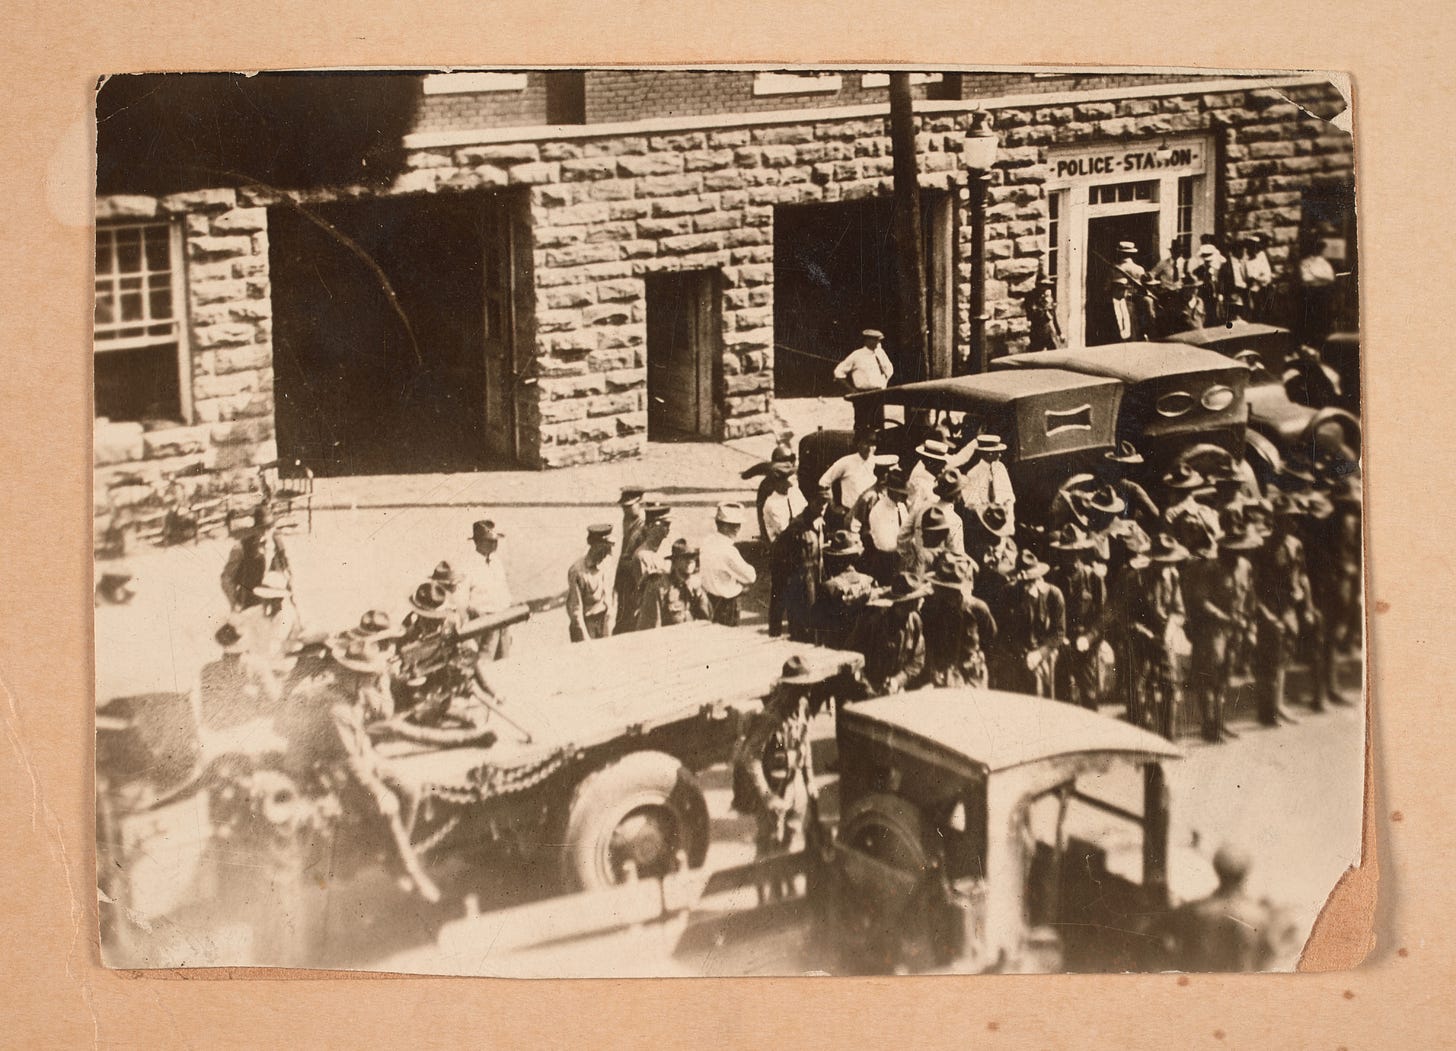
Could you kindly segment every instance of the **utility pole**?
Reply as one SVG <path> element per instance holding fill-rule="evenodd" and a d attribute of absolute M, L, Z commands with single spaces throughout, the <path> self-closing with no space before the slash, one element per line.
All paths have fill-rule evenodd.
<path fill-rule="evenodd" d="M 926 317 L 926 273 L 916 150 L 916 140 L 909 72 L 891 72 L 889 86 L 894 198 L 894 234 L 899 315 L 900 365 L 908 381 L 932 379 Z"/>

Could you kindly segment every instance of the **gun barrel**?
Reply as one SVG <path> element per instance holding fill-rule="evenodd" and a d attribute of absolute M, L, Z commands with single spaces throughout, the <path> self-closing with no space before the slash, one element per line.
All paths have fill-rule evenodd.
<path fill-rule="evenodd" d="M 531 615 L 529 607 L 523 604 L 517 604 L 497 613 L 487 614 L 473 619 L 460 626 L 456 633 L 458 638 L 470 638 L 526 621 Z"/>

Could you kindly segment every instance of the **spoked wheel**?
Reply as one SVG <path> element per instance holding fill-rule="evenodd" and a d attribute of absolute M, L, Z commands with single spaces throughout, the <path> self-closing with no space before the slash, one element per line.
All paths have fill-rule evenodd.
<path fill-rule="evenodd" d="M 568 890 L 594 890 L 619 884 L 630 878 L 661 878 L 676 868 L 678 855 L 684 855 L 690 867 L 699 867 L 706 858 L 708 839 L 707 805 L 694 776 L 673 757 L 659 752 L 643 751 L 628 754 L 587 776 L 577 786 L 567 813 L 562 860 L 563 882 Z"/>

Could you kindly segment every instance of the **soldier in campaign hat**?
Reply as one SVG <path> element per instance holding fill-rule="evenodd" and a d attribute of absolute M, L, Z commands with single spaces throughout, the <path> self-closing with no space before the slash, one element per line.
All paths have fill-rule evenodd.
<path fill-rule="evenodd" d="M 1095 711 L 1098 705 L 1101 663 L 1102 629 L 1105 615 L 1107 591 L 1105 574 L 1098 572 L 1094 565 L 1098 552 L 1094 541 L 1074 524 L 1070 523 L 1054 534 L 1049 546 L 1057 557 L 1051 579 L 1062 592 L 1065 601 L 1068 642 L 1059 657 L 1060 694 L 1064 700 Z"/>
<path fill-rule="evenodd" d="M 931 593 L 925 600 L 922 612 L 925 637 L 927 670 L 930 684 L 938 686 L 974 685 L 984 688 L 989 684 L 985 650 L 995 639 L 997 625 L 989 607 L 972 593 L 972 584 L 975 568 L 966 556 L 947 552 L 940 555 L 931 568 Z"/>
<path fill-rule="evenodd" d="M 1001 629 L 998 637 L 997 660 L 993 662 L 992 681 L 994 687 L 1050 698 L 1056 697 L 1056 671 L 1059 654 L 1066 641 L 1066 606 L 1061 589 L 1046 579 L 1051 568 L 1028 549 L 1021 552 L 1008 590 L 1001 598 L 1003 610 L 991 605 Z"/>
<path fill-rule="evenodd" d="M 734 751 L 734 809 L 755 816 L 757 827 L 755 839 L 757 857 L 763 859 L 791 852 L 805 846 L 806 824 L 813 820 L 813 775 L 809 728 L 813 692 L 828 676 L 812 667 L 802 656 L 794 655 L 784 665 L 781 674 Z M 790 890 L 791 880 L 773 880 L 759 887 L 760 901 L 785 897 Z"/>
<path fill-rule="evenodd" d="M 605 565 L 615 548 L 614 527 L 609 523 L 589 526 L 587 532 L 587 551 L 568 569 L 566 605 L 571 642 L 582 642 L 609 637 L 614 609 L 612 587 Z"/>
<path fill-rule="evenodd" d="M 886 591 L 869 600 L 850 640 L 850 646 L 865 656 L 863 675 L 870 697 L 915 689 L 925 682 L 925 643 L 921 606 L 931 589 L 921 578 L 902 572 L 897 574 Z"/>
<path fill-rule="evenodd" d="M 680 537 L 671 544 L 667 571 L 653 575 L 644 582 L 638 611 L 633 615 L 637 631 L 711 619 L 712 609 L 697 577 L 699 550 Z"/>
<path fill-rule="evenodd" d="M 839 530 L 830 536 L 823 550 L 823 582 L 819 592 L 815 619 L 821 644 L 833 648 L 847 648 L 854 627 L 867 602 L 875 592 L 875 579 L 858 568 L 865 550 L 858 535 L 848 530 Z"/>

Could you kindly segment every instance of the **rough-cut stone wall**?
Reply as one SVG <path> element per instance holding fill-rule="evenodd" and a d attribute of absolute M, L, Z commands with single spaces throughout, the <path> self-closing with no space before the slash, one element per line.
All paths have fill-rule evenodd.
<path fill-rule="evenodd" d="M 235 489 L 255 485 L 254 466 L 276 458 L 272 356 L 272 310 L 269 279 L 266 209 L 240 203 L 233 189 L 206 189 L 163 197 L 117 196 L 97 199 L 97 220 L 163 220 L 182 223 L 183 259 L 174 261 L 185 268 L 187 291 L 186 320 L 191 366 L 192 419 L 176 426 L 145 428 L 139 423 L 97 421 L 95 440 L 97 504 L 104 505 L 107 483 L 119 473 L 138 473 L 160 484 L 172 472 L 199 464 L 223 471 Z"/>

